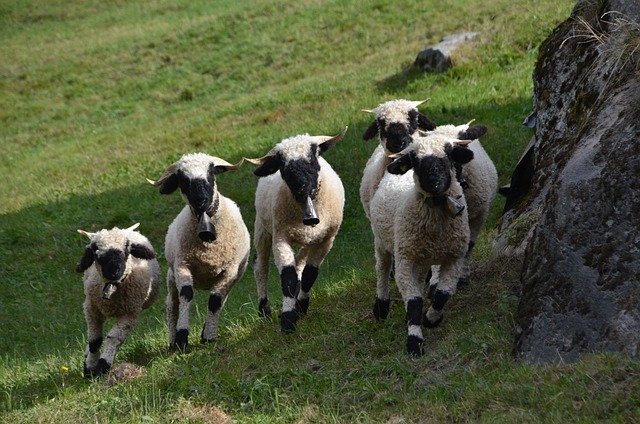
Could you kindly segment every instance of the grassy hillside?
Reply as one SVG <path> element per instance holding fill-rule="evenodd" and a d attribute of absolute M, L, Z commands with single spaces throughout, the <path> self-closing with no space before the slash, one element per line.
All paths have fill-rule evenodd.
<path fill-rule="evenodd" d="M 532 71 L 540 42 L 569 14 L 574 2 L 569 0 L 409 0 L 401 2 L 352 0 L 270 0 L 44 1 L 0 0 L 0 329 L 0 414 L 3 422 L 218 422 L 230 419 L 240 422 L 314 422 L 515 421 L 559 422 L 609 419 L 620 422 L 640 420 L 640 362 L 614 356 L 589 356 L 575 365 L 531 366 L 516 363 L 510 355 L 515 327 L 513 316 L 517 302 L 517 264 L 493 256 L 490 246 L 504 201 L 498 197 L 475 254 L 471 285 L 458 293 L 447 306 L 445 324 L 426 333 L 427 355 L 415 360 L 404 354 L 404 315 L 399 293 L 392 292 L 392 310 L 387 323 L 375 324 L 370 313 L 375 293 L 373 239 L 357 195 L 361 172 L 375 145 L 360 139 L 372 117 L 359 111 L 393 98 L 433 99 L 420 109 L 438 123 L 463 123 L 473 119 L 490 129 L 483 142 L 505 184 L 532 132 L 520 125 L 531 109 Z M 179 195 L 161 196 L 144 178 L 156 178 L 183 153 L 202 151 L 236 162 L 241 156 L 260 157 L 279 140 L 300 133 L 335 135 L 348 125 L 346 138 L 325 156 L 344 180 L 347 197 L 343 227 L 313 290 L 310 311 L 295 334 L 282 336 L 278 321 L 258 321 L 252 268 L 233 290 L 222 313 L 220 341 L 210 346 L 195 345 L 187 354 L 168 354 L 163 298 L 145 312 L 115 360 L 143 367 L 141 377 L 112 384 L 82 378 L 82 361 L 86 341 L 81 276 L 73 271 L 86 243 L 75 228 L 91 231 L 141 222 L 140 229 L 161 252 L 167 226 L 184 205 Z M 450 33 L 478 31 L 478 40 L 455 53 L 455 67 L 447 74 L 426 74 L 409 68 L 418 51 Z M 239 204 L 249 230 L 253 231 L 255 178 L 248 163 L 237 171 L 225 173 L 218 178 L 219 189 Z M 198 291 L 191 318 L 194 334 L 199 333 L 206 311 L 206 294 Z M 282 300 L 276 272 L 272 272 L 270 296 L 275 307 Z"/>

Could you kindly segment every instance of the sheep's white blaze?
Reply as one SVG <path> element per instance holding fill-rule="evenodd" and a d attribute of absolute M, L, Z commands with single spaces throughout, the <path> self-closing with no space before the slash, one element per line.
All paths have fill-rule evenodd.
<path fill-rule="evenodd" d="M 179 168 L 186 177 L 190 179 L 207 179 L 209 166 L 212 162 L 210 156 L 203 153 L 197 153 L 185 155 L 180 159 Z"/>
<path fill-rule="evenodd" d="M 287 159 L 288 160 L 298 160 L 302 159 L 307 160 L 309 159 L 311 142 L 309 134 L 304 134 L 289 138 L 284 140 L 277 146 L 277 150 L 282 151 Z"/>

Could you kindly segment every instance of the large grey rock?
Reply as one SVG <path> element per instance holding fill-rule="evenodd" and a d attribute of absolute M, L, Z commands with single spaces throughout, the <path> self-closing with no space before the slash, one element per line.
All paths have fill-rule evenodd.
<path fill-rule="evenodd" d="M 577 3 L 570 18 L 556 28 L 541 47 L 534 74 L 534 110 L 536 117 L 534 156 L 535 170 L 530 191 L 503 218 L 502 241 L 511 240 L 510 252 L 525 252 L 521 275 L 522 293 L 517 315 L 519 329 L 514 354 L 528 362 L 575 361 L 585 352 L 619 352 L 636 357 L 640 352 L 640 83 L 637 72 L 640 64 L 640 2 L 619 0 L 599 2 L 584 0 Z"/>

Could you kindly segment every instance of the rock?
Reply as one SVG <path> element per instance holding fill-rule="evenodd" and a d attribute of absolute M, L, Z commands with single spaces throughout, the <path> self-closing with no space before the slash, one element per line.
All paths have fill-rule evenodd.
<path fill-rule="evenodd" d="M 413 65 L 427 72 L 444 72 L 448 70 L 452 64 L 451 53 L 461 45 L 476 37 L 478 33 L 470 32 L 465 33 L 456 34 L 443 37 L 440 43 L 420 51 L 415 60 Z"/>
<path fill-rule="evenodd" d="M 640 150 L 640 81 L 637 76 L 640 55 L 630 53 L 638 47 L 637 31 L 640 20 L 640 2 L 613 0 L 604 3 L 582 0 L 577 2 L 569 19 L 558 26 L 542 45 L 534 72 L 535 160 L 531 189 L 503 218 L 501 234 L 521 235 L 512 240 L 512 251 L 525 252 L 521 274 L 522 294 L 517 313 L 518 332 L 514 352 L 516 356 L 528 362 L 572 362 L 588 352 L 616 352 L 638 357 L 640 344 Z"/>

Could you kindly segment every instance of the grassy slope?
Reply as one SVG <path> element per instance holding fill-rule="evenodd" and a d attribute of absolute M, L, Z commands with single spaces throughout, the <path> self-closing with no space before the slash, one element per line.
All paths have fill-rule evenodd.
<path fill-rule="evenodd" d="M 143 419 L 202 422 L 227 414 L 240 422 L 302 421 L 499 420 L 562 421 L 593 418 L 639 419 L 638 361 L 594 355 L 575 365 L 532 367 L 514 363 L 509 356 L 514 329 L 516 265 L 493 259 L 489 246 L 503 201 L 498 198 L 475 257 L 474 286 L 458 293 L 448 307 L 446 324 L 427 334 L 428 354 L 418 361 L 403 354 L 403 313 L 397 292 L 390 319 L 382 325 L 374 324 L 369 313 L 374 293 L 372 238 L 357 195 L 361 171 L 373 147 L 360 139 L 371 118 L 358 111 L 392 98 L 433 99 L 424 109 L 437 123 L 462 123 L 474 118 L 491 129 L 484 142 L 505 183 L 531 133 L 519 125 L 531 108 L 531 73 L 540 41 L 570 12 L 572 1 L 479 0 L 407 1 L 400 5 L 386 1 L 156 1 L 148 2 L 38 1 L 24 2 L 0 0 L 0 199 L 0 281 L 0 319 L 5 335 L 0 341 L 0 409 L 6 421 L 139 421 Z M 347 138 L 326 156 L 344 180 L 348 200 L 341 235 L 321 272 L 309 315 L 295 335 L 282 337 L 276 322 L 258 322 L 251 269 L 231 295 L 223 313 L 220 341 L 213 346 L 197 346 L 186 355 L 167 355 L 163 301 L 159 301 L 142 318 L 119 353 L 118 360 L 146 366 L 143 378 L 111 387 L 81 379 L 84 332 L 81 278 L 72 271 L 85 243 L 75 228 L 91 230 L 141 221 L 141 229 L 161 251 L 166 226 L 183 205 L 179 196 L 161 197 L 143 178 L 154 178 L 183 153 L 203 150 L 233 162 L 243 156 L 261 156 L 279 139 L 299 133 L 335 134 L 348 124 Z M 407 68 L 419 50 L 446 33 L 479 31 L 479 43 L 456 52 L 456 68 L 444 75 L 427 75 Z M 219 177 L 220 190 L 237 201 L 252 231 L 254 178 L 248 165 Z M 198 292 L 191 320 L 196 334 L 206 312 L 206 296 Z M 272 300 L 280 299 L 276 274 L 272 273 Z"/>

